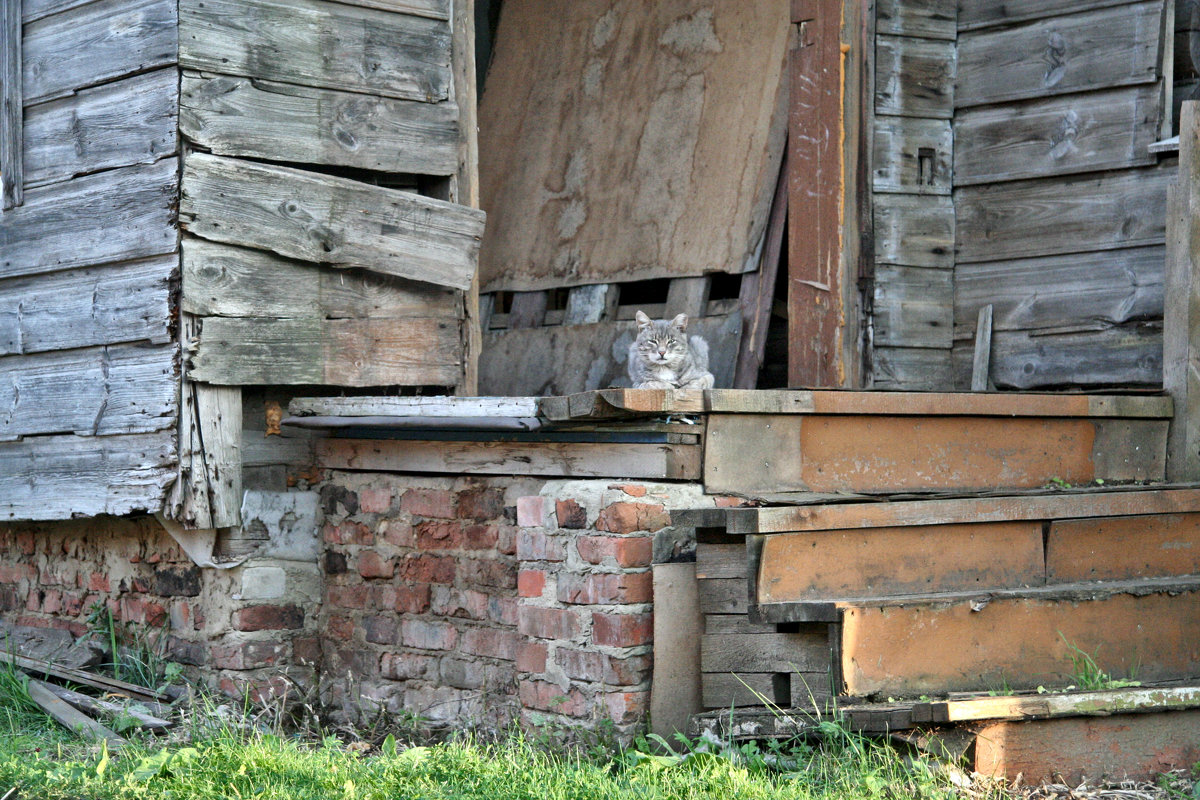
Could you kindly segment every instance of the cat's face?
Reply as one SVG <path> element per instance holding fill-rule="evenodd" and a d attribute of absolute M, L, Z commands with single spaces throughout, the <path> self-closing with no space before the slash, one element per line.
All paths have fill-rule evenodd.
<path fill-rule="evenodd" d="M 687 354 L 688 345 L 684 332 L 687 322 L 687 316 L 682 313 L 670 321 L 662 320 L 652 320 L 641 311 L 637 311 L 635 317 L 639 327 L 639 332 L 635 343 L 639 356 L 648 364 L 671 367 L 680 363 Z"/>

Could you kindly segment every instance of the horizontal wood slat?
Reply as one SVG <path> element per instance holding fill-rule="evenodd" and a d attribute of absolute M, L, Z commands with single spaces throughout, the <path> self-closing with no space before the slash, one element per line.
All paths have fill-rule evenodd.
<path fill-rule="evenodd" d="M 937 195 L 950 195 L 952 188 L 954 161 L 954 135 L 949 120 L 926 119 L 878 115 L 875 119 L 873 190 L 879 192 Z"/>
<path fill-rule="evenodd" d="M 1039 18 L 1055 17 L 1107 7 L 1128 5 L 1131 0 L 1007 0 L 1003 3 L 997 3 L 992 0 L 958 0 L 958 31 L 965 31 L 983 27 L 1007 25 Z"/>
<path fill-rule="evenodd" d="M 957 0 L 878 0 L 876 7 L 876 33 L 894 35 L 948 40 L 953 41 L 957 35 Z"/>
<path fill-rule="evenodd" d="M 954 268 L 955 234 L 955 209 L 950 197 L 926 197 L 891 194 L 878 194 L 873 197 L 876 263 L 905 266 L 950 269 Z"/>
<path fill-rule="evenodd" d="M 949 349 L 952 345 L 953 319 L 954 273 L 945 270 L 877 265 L 874 294 L 875 330 L 874 341 L 881 346 L 899 346 Z"/>
<path fill-rule="evenodd" d="M 873 388 L 884 391 L 924 391 L 939 390 L 956 385 L 954 368 L 950 350 L 945 349 L 897 347 L 881 346 L 873 349 Z"/>
<path fill-rule="evenodd" d="M 466 290 L 473 276 L 485 213 L 455 204 L 345 179 L 287 168 L 248 163 L 195 152 L 185 159 L 181 224 L 194 235 L 216 241 L 273 251 L 287 257 L 344 268 L 353 267 Z"/>
<path fill-rule="evenodd" d="M 955 85 L 957 70 L 957 50 L 954 41 L 939 41 L 880 35 L 876 38 L 876 73 L 875 112 L 880 115 L 899 115 L 926 118 L 949 119 L 953 116 L 955 105 Z"/>

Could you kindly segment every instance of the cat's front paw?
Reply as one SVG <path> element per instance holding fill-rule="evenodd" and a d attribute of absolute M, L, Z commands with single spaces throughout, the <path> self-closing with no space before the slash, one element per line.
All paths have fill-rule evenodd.
<path fill-rule="evenodd" d="M 650 380 L 639 383 L 636 383 L 633 388 L 638 389 L 660 389 L 671 390 L 677 388 L 674 384 L 669 382 L 654 380 Z"/>
<path fill-rule="evenodd" d="M 682 385 L 680 389 L 697 390 L 713 389 L 715 381 L 714 377 L 710 372 L 693 379 Z"/>

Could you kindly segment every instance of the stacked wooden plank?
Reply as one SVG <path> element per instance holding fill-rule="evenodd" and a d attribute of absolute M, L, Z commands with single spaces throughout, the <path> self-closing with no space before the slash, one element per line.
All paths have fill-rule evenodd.
<path fill-rule="evenodd" d="M 959 387 L 968 385 L 979 309 L 992 305 L 991 378 L 997 386 L 1022 389 L 1059 385 L 1157 385 L 1161 380 L 1161 319 L 1167 185 L 1175 172 L 1171 163 L 1160 164 L 1148 145 L 1170 135 L 1169 54 L 1162 35 L 1173 5 L 1159 0 L 1094 3 L 1072 2 L 1001 4 L 973 0 L 959 3 L 954 168 L 957 256 L 955 276 L 955 373 Z"/>

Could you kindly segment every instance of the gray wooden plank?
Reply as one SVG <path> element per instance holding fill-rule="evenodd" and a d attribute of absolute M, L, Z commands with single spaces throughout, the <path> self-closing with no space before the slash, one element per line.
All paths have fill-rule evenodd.
<path fill-rule="evenodd" d="M 176 477 L 175 431 L 165 430 L 157 433 L 98 437 L 57 436 L 33 437 L 17 442 L 0 443 L 0 520 L 48 520 L 105 514 L 153 513 L 160 510 L 166 490 Z"/>
<path fill-rule="evenodd" d="M 25 22 L 29 22 L 83 5 L 95 0 L 23 0 L 20 4 L 22 11 L 22 17 Z"/>
<path fill-rule="evenodd" d="M 177 63 L 178 41 L 178 12 L 176 0 L 98 0 L 28 24 L 24 33 L 24 101 L 26 105 L 67 95 L 76 90 L 101 84 L 127 75 Z"/>
<path fill-rule="evenodd" d="M 284 256 L 343 268 L 354 267 L 460 289 L 468 289 L 474 273 L 484 216 L 483 211 L 341 178 L 195 153 L 185 158 L 181 223 L 191 233 L 211 240 L 274 251 Z"/>
<path fill-rule="evenodd" d="M 1200 124 L 1198 103 L 1188 103 L 1183 106 L 1180 119 L 1179 180 L 1170 187 L 1168 198 L 1167 242 L 1165 255 L 1164 298 L 1163 387 L 1174 399 L 1174 419 L 1170 425 L 1167 454 L 1167 476 L 1170 481 L 1200 481 L 1200 375 L 1193 366 L 1200 343 L 1200 324 L 1196 324 L 1200 306 L 1200 273 L 1197 269 L 1197 254 L 1193 244 L 1197 225 L 1194 209 L 1200 208 Z M 1193 6 L 1200 17 L 1200 5 Z"/>
<path fill-rule="evenodd" d="M 78 92 L 66 98 L 30 107 L 26 111 L 24 146 L 25 184 L 32 187 L 106 169 L 152 162 L 178 151 L 178 70 L 169 67 Z"/>
<path fill-rule="evenodd" d="M 950 195 L 952 189 L 955 139 L 949 120 L 876 115 L 875 122 L 872 189 L 877 192 L 917 194 Z"/>
<path fill-rule="evenodd" d="M 1056 180 L 1030 180 L 959 188 L 955 193 L 958 264 L 1162 244 L 1165 240 L 1165 189 L 1175 173 L 1173 166 L 1064 177 Z"/>
<path fill-rule="evenodd" d="M 935 196 L 910 196 L 891 194 L 880 194 L 873 197 L 876 263 L 947 269 L 954 268 L 955 228 L 955 208 L 950 198 Z"/>
<path fill-rule="evenodd" d="M 480 362 L 480 393 L 489 395 L 516 396 L 560 395 L 613 386 L 629 385 L 627 370 L 628 349 L 637 334 L 634 322 L 607 322 L 592 325 L 560 326 L 549 328 L 486 332 Z M 688 333 L 703 335 L 710 347 L 710 368 L 719 387 L 731 386 L 741 335 L 741 313 L 704 318 L 689 322 Z"/>
<path fill-rule="evenodd" d="M 992 388 L 990 377 L 991 363 L 991 353 L 993 329 L 993 306 L 989 304 L 981 308 L 977 317 L 975 332 L 970 387 L 972 392 L 984 392 Z"/>
<path fill-rule="evenodd" d="M 952 347 L 954 302 L 954 275 L 951 271 L 887 265 L 877 265 L 874 300 L 874 341 L 881 346 L 948 348 Z"/>
<path fill-rule="evenodd" d="M 701 643 L 701 668 L 703 672 L 813 672 L 826 670 L 829 665 L 829 647 L 824 631 L 816 633 L 730 634 L 704 634 Z"/>
<path fill-rule="evenodd" d="M 451 0 L 337 0 L 348 5 L 360 6 L 398 13 L 409 14 L 443 20 L 450 20 Z"/>
<path fill-rule="evenodd" d="M 461 325 L 455 320 L 420 318 L 396 319 L 243 319 L 206 317 L 190 359 L 189 374 L 194 380 L 223 385 L 305 384 L 351 386 L 427 385 L 454 386 L 461 375 Z"/>
<path fill-rule="evenodd" d="M 954 290 L 956 337 L 970 337 L 978 310 L 986 305 L 994 305 L 994 328 L 999 331 L 1098 327 L 1162 317 L 1164 303 L 1164 247 L 1156 246 L 1018 260 L 962 264 L 955 272 Z"/>
<path fill-rule="evenodd" d="M 686 314 L 693 319 L 702 316 L 706 310 L 711 283 L 711 278 L 707 276 L 675 278 L 670 281 L 663 317 L 672 318 L 681 313 Z"/>
<path fill-rule="evenodd" d="M 446 101 L 451 85 L 450 68 L 451 34 L 449 22 L 317 0 L 180 0 L 180 62 L 182 67 L 318 87 L 429 102 Z"/>
<path fill-rule="evenodd" d="M 181 302 L 184 311 L 202 316 L 253 317 L 304 317 L 333 319 L 422 317 L 456 319 L 462 316 L 461 293 L 426 284 L 369 272 L 333 271 L 311 263 L 290 260 L 265 251 L 235 247 L 187 236 L 182 244 L 183 277 Z"/>
<path fill-rule="evenodd" d="M 0 356 L 140 341 L 161 344 L 170 341 L 171 303 L 171 278 L 178 262 L 174 255 L 147 260 L 0 281 Z"/>
<path fill-rule="evenodd" d="M 963 185 L 1111 169 L 1155 163 L 1156 156 L 1147 149 L 1158 138 L 1162 99 L 1160 87 L 1152 84 L 1043 99 L 1015 107 L 1011 105 L 963 110 L 954 120 L 954 183 Z"/>
<path fill-rule="evenodd" d="M 882 34 L 948 40 L 953 41 L 957 35 L 957 21 L 958 13 L 956 0 L 878 0 L 876 7 L 876 32 Z"/>
<path fill-rule="evenodd" d="M 908 391 L 945 391 L 954 388 L 956 384 L 950 349 L 895 347 L 876 347 L 873 351 L 873 388 L 881 390 Z"/>
<path fill-rule="evenodd" d="M 620 288 L 614 284 L 592 284 L 588 285 L 572 287 L 569 292 L 563 321 L 563 325 L 573 325 L 598 323 L 607 317 L 611 317 L 615 311 Z"/>
<path fill-rule="evenodd" d="M 965 31 L 983 27 L 1007 25 L 1039 18 L 1055 17 L 1112 6 L 1128 5 L 1131 0 L 1008 0 L 1000 4 L 993 0 L 958 0 L 958 31 Z"/>
<path fill-rule="evenodd" d="M 901 115 L 928 118 L 950 119 L 954 114 L 957 52 L 954 42 L 881 35 L 876 38 L 876 79 L 875 112 L 882 115 Z"/>
<path fill-rule="evenodd" d="M 242 440 L 243 412 L 241 387 L 215 386 L 192 382 L 190 374 L 182 387 L 183 401 L 179 424 L 180 455 L 179 460 L 179 477 L 168 500 L 169 516 L 193 528 L 205 529 L 230 528 L 241 524 L 240 509 L 242 498 Z M 196 318 L 184 314 L 183 331 L 189 334 L 195 330 Z"/>
<path fill-rule="evenodd" d="M 178 399 L 175 346 L 169 344 L 152 347 L 123 345 L 0 358 L 0 438 L 9 439 L 31 435 L 72 433 L 91 436 L 152 432 L 175 427 Z"/>
<path fill-rule="evenodd" d="M 187 70 L 182 79 L 180 127 L 187 138 L 216 154 L 300 163 L 342 166 L 396 173 L 452 176 L 458 167 L 458 107 L 452 102 L 430 103 L 369 96 L 362 94 L 297 86 L 258 79 L 220 75 L 206 76 Z"/>
<path fill-rule="evenodd" d="M 548 291 L 517 292 L 513 294 L 508 319 L 508 327 L 513 330 L 531 328 L 539 328 L 544 324 L 547 313 L 548 301 Z"/>
<path fill-rule="evenodd" d="M 965 33 L 958 40 L 958 78 L 955 92 L 956 106 L 961 107 L 1158 81 L 1162 0 L 1150 0 L 1027 23 L 1016 27 Z"/>
<path fill-rule="evenodd" d="M 176 251 L 178 240 L 173 204 L 178 197 L 178 160 L 168 158 L 153 164 L 110 170 L 26 192 L 24 204 L 0 216 L 0 278 L 44 273 L 71 268 L 154 256 Z"/>
<path fill-rule="evenodd" d="M 21 75 L 22 53 L 22 23 L 19 2 L 5 2 L 0 7 L 0 105 L 0 210 L 10 209 L 22 202 L 24 177 L 23 160 L 23 96 Z"/>
<path fill-rule="evenodd" d="M 496 417 L 528 418 L 538 416 L 538 399 L 533 397 L 463 397 L 432 396 L 428 397 L 329 397 L 295 398 L 288 405 L 289 414 L 308 416 L 363 417 L 376 416 L 427 417 L 431 418 Z"/>
<path fill-rule="evenodd" d="M 104 740 L 111 751 L 118 750 L 128 743 L 124 738 L 94 720 L 55 695 L 46 684 L 36 679 L 30 679 L 25 686 L 31 700 L 45 712 L 69 730 L 88 739 Z"/>
<path fill-rule="evenodd" d="M 998 388 L 1031 390 L 1064 387 L 1142 386 L 1155 387 L 1162 384 L 1162 332 L 1160 326 L 1131 324 L 1092 330 L 1055 332 L 1038 335 L 1023 331 L 998 331 L 993 334 L 991 366 L 991 378 Z M 969 380 L 973 346 L 964 342 L 954 349 L 955 370 L 961 381 Z"/>

